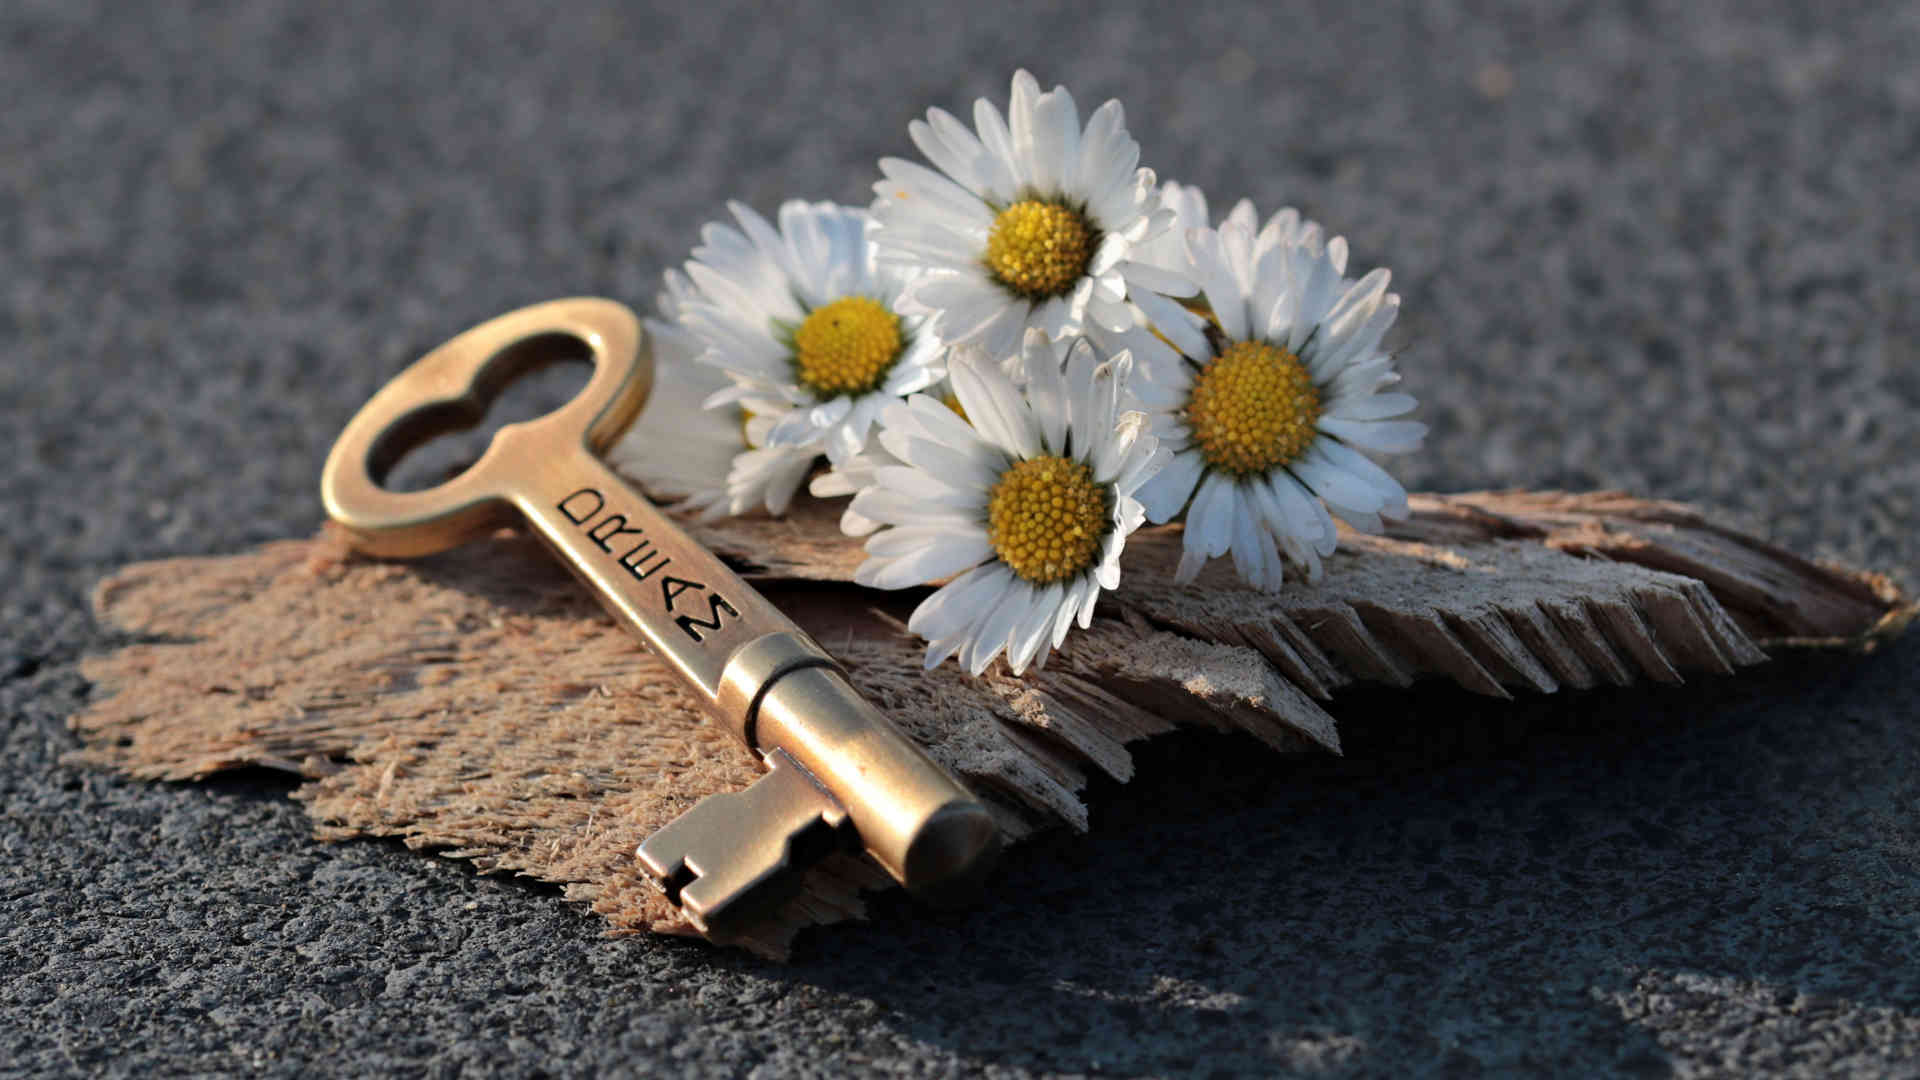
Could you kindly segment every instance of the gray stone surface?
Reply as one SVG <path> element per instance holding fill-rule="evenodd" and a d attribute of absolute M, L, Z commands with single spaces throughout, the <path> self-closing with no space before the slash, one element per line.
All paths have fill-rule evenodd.
<path fill-rule="evenodd" d="M 199 1073 L 473 1075 L 1208 1074 L 1920 1075 L 1920 642 L 1856 663 L 1795 663 L 1678 692 L 1490 703 L 1449 694 L 1363 695 L 1338 704 L 1354 731 L 1346 761 L 1280 761 L 1231 740 L 1175 739 L 1146 754 L 1139 784 L 1096 791 L 1095 831 L 1015 852 L 986 907 L 944 916 L 888 899 L 870 924 L 814 932 L 784 969 L 686 942 L 612 939 L 553 892 L 371 842 L 320 848 L 270 776 L 157 787 L 61 766 L 66 717 L 87 700 L 75 660 L 116 644 L 85 613 L 90 583 L 131 559 L 237 549 L 315 527 L 318 465 L 340 424 L 390 373 L 465 325 L 526 302 L 585 291 L 641 303 L 729 196 L 769 209 L 789 195 L 864 201 L 877 155 L 911 152 L 904 125 L 930 103 L 958 109 L 1026 64 L 1092 103 L 1120 95 L 1149 165 L 1266 209 L 1290 200 L 1350 236 L 1357 266 L 1392 265 L 1405 302 L 1404 369 L 1435 430 L 1427 453 L 1398 467 L 1413 486 L 1604 485 L 1712 504 L 1805 551 L 1909 571 L 1920 477 L 1920 8 L 1905 3 L 1309 3 L 1188 12 L 1169 5 L 830 5 L 643 7 L 521 4 L 121 4 L 15 0 L 0 15 L 0 566 L 0 1075 Z"/>

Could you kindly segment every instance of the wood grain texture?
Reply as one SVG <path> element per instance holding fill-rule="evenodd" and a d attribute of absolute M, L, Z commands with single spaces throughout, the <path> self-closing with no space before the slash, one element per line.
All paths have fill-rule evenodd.
<path fill-rule="evenodd" d="M 845 583 L 861 554 L 834 526 L 838 508 L 804 500 L 789 519 L 735 519 L 699 531 L 846 664 L 854 681 L 931 753 L 988 799 L 1009 839 L 1052 825 L 1088 827 L 1080 792 L 1093 772 L 1128 780 L 1131 743 L 1185 725 L 1247 732 L 1279 751 L 1340 752 L 1338 724 L 1326 703 L 1358 681 L 1405 686 L 1433 677 L 1494 697 L 1729 674 L 1782 646 L 1871 646 L 1912 620 L 1915 604 L 1885 577 L 1814 564 L 1679 506 L 1620 495 L 1503 492 L 1415 497 L 1412 516 L 1383 536 L 1345 535 L 1322 580 L 1266 595 L 1236 586 L 1230 567 L 1214 564 L 1193 587 L 1172 586 L 1178 528 L 1142 531 L 1128 547 L 1122 589 L 1043 668 L 1016 679 L 998 665 L 976 678 L 949 663 L 928 672 L 903 622 L 918 594 L 878 594 Z M 643 837 L 707 794 L 746 786 L 759 774 L 747 752 L 707 724 L 662 665 L 616 627 L 534 541 L 510 532 L 431 558 L 402 564 L 358 558 L 326 532 L 232 556 L 170 560 L 127 567 L 98 586 L 94 605 L 101 620 L 146 640 L 85 663 L 100 692 L 72 723 L 85 742 L 78 759 L 151 779 L 192 779 L 247 765 L 293 772 L 322 839 L 386 835 L 499 871 L 557 883 L 620 931 L 693 932 L 636 871 L 631 853 Z M 801 927 L 861 916 L 861 893 L 888 883 L 864 858 L 838 857 L 810 874 L 801 895 L 771 921 L 732 943 L 779 957 Z"/>

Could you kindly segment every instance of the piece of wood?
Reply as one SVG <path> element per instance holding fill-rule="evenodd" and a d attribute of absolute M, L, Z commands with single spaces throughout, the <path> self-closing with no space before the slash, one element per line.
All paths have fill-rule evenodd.
<path fill-rule="evenodd" d="M 1912 620 L 1915 604 L 1886 578 L 1813 564 L 1678 506 L 1619 495 L 1501 492 L 1414 498 L 1412 516 L 1383 536 L 1345 535 L 1322 580 L 1268 595 L 1241 588 L 1221 563 L 1188 588 L 1170 585 L 1179 550 L 1178 528 L 1143 530 L 1128 544 L 1121 590 L 1039 670 L 1016 679 L 998 665 L 976 679 L 949 663 L 925 672 L 921 645 L 902 625 L 918 594 L 882 594 L 847 585 L 861 549 L 836 531 L 838 506 L 803 500 L 788 519 L 736 519 L 696 529 L 845 662 L 854 681 L 931 753 L 987 798 L 1009 839 L 1052 825 L 1088 827 L 1081 789 L 1095 771 L 1124 782 L 1133 772 L 1127 744 L 1186 724 L 1248 732 L 1279 751 L 1339 752 L 1338 723 L 1324 704 L 1350 684 L 1440 678 L 1492 697 L 1730 673 L 1785 645 L 1871 646 Z M 693 932 L 637 872 L 632 853 L 642 838 L 708 793 L 741 788 L 759 775 L 749 754 L 701 720 L 692 700 L 537 544 L 510 531 L 433 558 L 396 564 L 359 558 L 329 532 L 232 556 L 173 560 L 127 567 L 98 586 L 94 608 L 105 623 L 149 639 L 84 663 L 100 692 L 72 724 L 85 743 L 77 759 L 153 779 L 190 779 L 251 765 L 306 777 L 298 792 L 325 840 L 376 835 L 559 884 L 621 931 Z M 861 893 L 888 883 L 871 863 L 848 855 L 812 871 L 796 901 L 734 943 L 778 957 L 801 927 L 861 916 Z"/>

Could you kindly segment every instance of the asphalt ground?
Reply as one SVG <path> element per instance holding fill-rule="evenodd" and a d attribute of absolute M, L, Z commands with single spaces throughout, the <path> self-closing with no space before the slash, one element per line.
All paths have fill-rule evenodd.
<path fill-rule="evenodd" d="M 613 939 L 554 891 L 372 841 L 323 848 L 271 775 L 162 787 L 63 766 L 67 717 L 88 701 L 76 661 L 121 642 L 87 614 L 88 588 L 130 560 L 237 550 L 316 528 L 319 462 L 347 416 L 412 357 L 472 323 L 532 301 L 588 292 L 643 305 L 729 197 L 769 210 L 789 196 L 865 202 L 881 154 L 913 155 L 905 125 L 931 104 L 961 111 L 1024 64 L 1090 105 L 1120 96 L 1146 165 L 1265 210 L 1290 202 L 1349 237 L 1355 268 L 1390 265 L 1403 300 L 1402 367 L 1433 431 L 1426 450 L 1393 466 L 1412 488 L 1607 487 L 1702 503 L 1803 552 L 1914 576 L 1920 451 L 1920 6 L 1738 2 L 1172 5 L 758 6 L 301 3 L 143 5 L 17 0 L 0 11 L 0 566 L 0 1075 L 192 1074 L 1181 1075 L 1920 1075 L 1920 644 L 1912 638 L 1863 661 L 1799 660 L 1685 689 L 1494 703 L 1432 690 L 1345 698 L 1346 760 L 1280 760 L 1225 738 L 1172 738 L 1145 751 L 1136 784 L 1095 790 L 1092 835 L 1049 839 L 1014 853 L 984 907 L 952 916 L 887 897 L 869 923 L 811 932 L 786 968 L 679 940 Z"/>

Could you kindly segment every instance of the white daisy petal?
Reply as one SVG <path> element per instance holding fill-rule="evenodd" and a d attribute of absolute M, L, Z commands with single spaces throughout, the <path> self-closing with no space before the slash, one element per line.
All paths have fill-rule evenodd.
<path fill-rule="evenodd" d="M 1196 543 L 1189 541 L 1183 543 L 1182 553 L 1173 578 L 1176 584 L 1185 585 L 1193 582 L 1209 558 L 1202 548 Z"/>
<path fill-rule="evenodd" d="M 1350 395 L 1336 399 L 1329 404 L 1324 416 L 1357 421 L 1369 421 L 1394 417 L 1413 410 L 1417 405 L 1416 399 L 1406 393 L 1381 393 L 1364 395 Z"/>
<path fill-rule="evenodd" d="M 1025 390 L 1034 416 L 1040 421 L 1043 450 L 1049 454 L 1058 455 L 1066 452 L 1066 435 L 1069 412 L 1066 377 L 1053 345 L 1044 331 L 1035 328 L 1027 330 L 1021 354 L 1026 378 Z M 1072 347 L 1091 349 L 1092 345 L 1080 340 Z"/>
<path fill-rule="evenodd" d="M 1051 624 L 1049 648 L 1058 649 L 1071 629 L 1088 593 L 1097 590 L 1098 586 L 1090 577 L 1082 577 L 1066 587 L 1060 604 Z"/>
<path fill-rule="evenodd" d="M 1223 259 L 1232 272 L 1239 294 L 1243 297 L 1250 295 L 1254 279 L 1253 255 L 1254 241 L 1253 230 L 1243 221 L 1236 221 L 1231 218 L 1217 229 Z"/>
<path fill-rule="evenodd" d="M 1035 654 L 1046 640 L 1064 596 L 1062 584 L 1055 583 L 1046 587 L 1027 607 L 1022 621 L 1013 628 L 1007 652 L 1008 663 L 1013 674 L 1022 675 Z"/>
<path fill-rule="evenodd" d="M 1117 589 L 1120 583 L 1121 570 L 1119 560 L 1125 539 L 1120 524 L 1116 521 L 1116 530 L 1103 538 L 1099 560 L 1094 571 L 1094 581 L 1103 590 Z"/>
<path fill-rule="evenodd" d="M 803 483 L 817 455 L 805 449 L 760 448 L 745 451 L 735 457 L 725 480 L 725 499 L 713 502 L 705 516 L 709 518 L 729 514 L 741 514 L 762 506 L 768 513 L 778 516 L 784 512 Z"/>
<path fill-rule="evenodd" d="M 1408 511 L 1406 494 L 1401 484 L 1377 464 L 1352 448 L 1332 440 L 1322 440 L 1316 449 L 1331 464 L 1345 471 L 1373 487 L 1383 497 L 1380 512 L 1384 517 L 1404 518 Z"/>
<path fill-rule="evenodd" d="M 894 559 L 913 554 L 924 548 L 945 546 L 950 540 L 984 538 L 986 534 L 976 525 L 971 527 L 946 521 L 941 521 L 933 524 L 894 525 L 875 534 L 865 543 L 865 551 L 870 555 L 886 559 Z"/>
<path fill-rule="evenodd" d="M 1376 268 L 1361 279 L 1347 287 L 1324 317 L 1318 336 L 1327 341 L 1334 342 L 1345 340 L 1358 327 L 1370 318 L 1384 300 L 1391 276 L 1386 268 Z"/>
<path fill-rule="evenodd" d="M 1134 308 L 1116 297 L 1110 297 L 1100 288 L 1091 289 L 1082 322 L 1088 330 L 1101 330 L 1111 333 L 1123 332 L 1133 326 L 1135 321 Z"/>
<path fill-rule="evenodd" d="M 985 488 L 950 482 L 923 469 L 902 465 L 877 467 L 873 473 L 873 484 L 925 501 L 934 502 L 955 509 L 983 508 L 985 504 Z"/>
<path fill-rule="evenodd" d="M 1385 502 L 1383 495 L 1365 481 L 1334 465 L 1321 456 L 1310 453 L 1287 467 L 1295 476 L 1335 512 L 1346 510 L 1361 514 L 1376 513 Z"/>
<path fill-rule="evenodd" d="M 942 110 L 931 110 L 928 119 L 938 135 L 957 153 L 968 158 L 969 176 L 973 182 L 968 185 L 976 194 L 992 197 L 997 193 L 1010 192 L 1014 186 L 1014 180 L 1003 158 L 988 151 L 981 141 L 956 118 Z M 962 178 L 961 174 L 955 174 L 957 179 Z"/>
<path fill-rule="evenodd" d="M 937 331 L 948 340 L 970 340 L 977 337 L 982 328 L 1002 315 L 1003 306 L 997 292 L 979 280 L 956 275 L 926 274 L 906 287 L 904 294 L 925 310 L 934 312 Z"/>
<path fill-rule="evenodd" d="M 753 387 L 736 383 L 730 383 L 714 391 L 701 400 L 699 407 L 703 410 L 716 410 L 739 403 L 744 397 L 752 396 L 755 392 Z M 721 373 L 707 364 L 702 367 L 715 378 L 721 377 Z"/>
<path fill-rule="evenodd" d="M 1236 505 L 1233 480 L 1221 474 L 1209 472 L 1200 484 L 1186 523 L 1185 542 L 1188 547 L 1196 549 L 1209 558 L 1226 553 L 1231 543 L 1232 521 Z"/>
<path fill-rule="evenodd" d="M 907 622 L 909 631 L 931 638 L 945 636 L 966 625 L 969 611 L 996 600 L 1005 584 L 1013 580 L 1013 573 L 1002 564 L 995 562 L 981 565 L 955 578 L 917 606 Z"/>
<path fill-rule="evenodd" d="M 1024 184 L 1035 184 L 1035 161 L 1033 110 L 1041 94 L 1037 79 L 1025 69 L 1019 69 L 1013 75 L 1008 108 L 1006 114 L 1012 157 L 1018 166 L 1015 173 Z"/>
<path fill-rule="evenodd" d="M 1186 297 L 1194 295 L 1197 287 L 1194 281 L 1185 274 L 1139 261 L 1129 260 L 1118 265 L 1118 269 L 1131 285 L 1167 296 Z"/>
<path fill-rule="evenodd" d="M 961 125 L 942 110 L 930 109 L 926 120 L 909 122 L 909 136 L 915 146 L 942 172 L 973 194 L 978 195 L 981 190 L 980 179 L 975 170 L 975 164 L 982 156 L 979 142 Z M 894 175 L 887 163 L 905 164 L 899 159 L 883 159 L 882 166 L 888 176 Z"/>
<path fill-rule="evenodd" d="M 841 422 L 848 419 L 856 408 L 856 399 L 851 396 L 844 395 L 829 399 L 806 410 L 806 415 L 818 426 L 824 426 Z M 882 403 L 864 398 L 860 400 L 860 406 L 870 411 Z"/>
<path fill-rule="evenodd" d="M 992 212 L 976 197 L 978 193 L 949 178 L 961 175 L 943 165 L 945 175 L 908 160 L 888 157 L 881 159 L 880 166 L 886 179 L 880 185 L 881 190 L 931 206 L 946 214 L 952 215 L 958 228 L 987 229 L 992 225 Z"/>
<path fill-rule="evenodd" d="M 766 436 L 766 445 L 789 447 L 798 446 L 810 441 L 817 431 L 809 410 L 795 409 L 782 416 Z"/>
<path fill-rule="evenodd" d="M 1236 572 L 1240 578 L 1258 589 L 1267 590 L 1277 587 L 1278 582 L 1269 582 L 1267 577 L 1268 565 L 1266 550 L 1271 547 L 1271 541 L 1248 506 L 1241 505 L 1235 508 L 1231 523 L 1232 533 L 1230 553 Z M 1236 494 L 1236 502 L 1244 504 L 1244 496 Z"/>
<path fill-rule="evenodd" d="M 1327 538 L 1326 534 L 1332 527 L 1325 511 L 1297 481 L 1284 471 L 1276 471 L 1261 479 L 1256 507 L 1261 512 L 1269 531 L 1275 535 L 1293 537 L 1310 550 L 1318 551 Z"/>
<path fill-rule="evenodd" d="M 1250 311 L 1255 321 L 1251 329 L 1253 337 L 1286 347 L 1292 336 L 1300 295 L 1293 279 L 1293 266 L 1285 251 L 1278 251 L 1263 261 L 1254 295 L 1248 301 Z"/>
<path fill-rule="evenodd" d="M 744 322 L 704 303 L 688 304 L 684 324 L 706 347 L 701 356 L 701 360 L 734 374 L 747 375 L 777 372 L 786 356 L 781 346 L 767 335 Z"/>
<path fill-rule="evenodd" d="M 1011 137 L 1005 120 L 997 108 L 984 98 L 976 99 L 974 107 L 974 126 L 983 147 L 989 155 L 1005 164 L 1010 185 L 1015 188 L 1028 182 L 1024 169 L 1013 149 Z M 1006 201 L 1013 192 L 1009 190 L 989 193 L 993 202 Z"/>
<path fill-rule="evenodd" d="M 1370 360 L 1354 363 L 1340 370 L 1322 388 L 1323 397 L 1331 397 L 1336 400 L 1351 395 L 1368 394 L 1398 379 L 1391 360 L 1383 355 Z"/>
<path fill-rule="evenodd" d="M 1382 453 L 1398 453 L 1409 452 L 1420 447 L 1428 430 L 1426 424 L 1415 421 L 1362 421 L 1323 415 L 1319 422 L 1320 429 L 1362 449 Z"/>
<path fill-rule="evenodd" d="M 1084 590 L 1082 599 L 1077 615 L 1077 623 L 1083 630 L 1090 627 L 1098 600 L 1104 590 L 1098 586 L 1096 582 L 1089 582 L 1089 586 Z"/>
<path fill-rule="evenodd" d="M 1181 354 L 1198 359 L 1211 357 L 1211 349 L 1204 333 L 1205 321 L 1199 316 L 1157 293 L 1146 292 L 1136 294 L 1132 298 L 1151 323 Z"/>
<path fill-rule="evenodd" d="M 1082 135 L 1077 190 L 1084 192 L 1090 212 L 1101 222 L 1124 222 L 1130 208 L 1127 204 L 1128 191 L 1133 181 L 1138 158 L 1138 146 L 1126 131 L 1123 106 L 1116 100 L 1109 100 L 1093 113 Z"/>
<path fill-rule="evenodd" d="M 1120 385 L 1126 380 L 1126 372 L 1120 371 L 1116 363 L 1124 363 L 1130 370 L 1130 358 L 1125 355 L 1103 362 L 1095 349 L 1075 349 L 1068 357 L 1067 376 L 1071 422 L 1075 430 L 1084 434 L 1071 450 L 1075 460 L 1090 461 L 1097 441 L 1110 438 L 1115 428 Z"/>
<path fill-rule="evenodd" d="M 986 445 L 975 430 L 943 401 L 923 394 L 910 397 L 905 404 L 903 412 L 895 416 L 895 424 L 909 420 L 916 428 L 930 438 L 948 445 L 958 447 Z"/>
<path fill-rule="evenodd" d="M 1033 600 L 1034 586 L 1015 579 L 1002 592 L 992 609 L 975 625 L 970 642 L 961 650 L 961 663 L 971 674 L 978 675 L 1005 649 L 1014 630 L 1028 610 L 1028 606 Z"/>
<path fill-rule="evenodd" d="M 904 442 L 888 438 L 892 433 L 883 433 L 883 446 L 907 463 L 954 486 L 985 489 L 991 487 L 998 479 L 1002 464 L 991 458 L 991 450 L 977 443 L 973 449 L 964 449 L 922 438 L 907 438 Z"/>
<path fill-rule="evenodd" d="M 983 354 L 956 353 L 950 363 L 950 377 L 957 396 L 970 421 L 990 443 L 1018 457 L 1031 457 L 1039 451 L 1040 433 L 1026 404 L 1019 392 L 994 363 L 987 362 Z"/>
<path fill-rule="evenodd" d="M 749 206 L 736 200 L 730 200 L 727 204 L 728 209 L 734 216 L 742 231 L 753 248 L 780 261 L 780 256 L 786 254 L 786 246 L 780 236 L 766 220 Z M 782 266 L 783 270 L 792 273 L 791 267 Z"/>
<path fill-rule="evenodd" d="M 992 548 L 984 533 L 949 536 L 939 543 L 923 543 L 910 553 L 901 556 L 871 572 L 867 569 L 875 564 L 870 559 L 856 571 L 855 579 L 859 584 L 882 589 L 895 589 L 911 587 L 950 576 L 973 567 L 992 554 Z"/>
<path fill-rule="evenodd" d="M 1192 496 L 1205 468 L 1204 458 L 1199 450 L 1188 450 L 1174 455 L 1165 468 L 1141 487 L 1136 495 L 1146 508 L 1148 519 L 1156 524 L 1168 522 L 1177 516 Z"/>
<path fill-rule="evenodd" d="M 1248 337 L 1246 300 L 1240 289 L 1217 232 L 1206 229 L 1192 229 L 1187 235 L 1187 248 L 1194 278 L 1220 325 L 1223 333 L 1230 339 L 1239 340 Z"/>
<path fill-rule="evenodd" d="M 964 531 L 976 528 L 970 507 L 957 507 L 902 493 L 876 484 L 855 492 L 851 506 L 863 517 L 891 525 L 925 525 Z"/>
<path fill-rule="evenodd" d="M 1081 313 L 1074 310 L 1071 297 L 1054 297 L 1035 306 L 1028 320 L 1028 326 L 1042 330 L 1052 340 L 1066 335 Z"/>
<path fill-rule="evenodd" d="M 1076 172 L 1081 131 L 1074 101 L 1065 87 L 1057 87 L 1037 99 L 1030 112 L 1029 151 L 1033 165 L 1032 183 L 1036 189 L 1043 191 L 1065 190 L 1070 163 Z"/>
<path fill-rule="evenodd" d="M 1222 224 L 1232 224 L 1251 233 L 1255 232 L 1259 227 L 1255 209 L 1250 199 L 1242 198 L 1232 208 L 1224 219 Z"/>
<path fill-rule="evenodd" d="M 1345 276 L 1348 254 L 1347 242 L 1343 237 L 1335 236 L 1327 241 L 1326 249 L 1328 260 L 1337 275 Z"/>
<path fill-rule="evenodd" d="M 1283 470 L 1269 474 L 1269 479 L 1277 492 L 1284 485 L 1301 493 L 1317 526 L 1317 535 L 1314 541 L 1314 550 L 1321 555 L 1329 555 L 1337 548 L 1338 530 L 1326 506 L 1319 500 L 1312 497 L 1312 493 L 1292 475 Z"/>
<path fill-rule="evenodd" d="M 1395 321 L 1398 313 L 1399 299 L 1395 294 L 1388 294 L 1380 305 L 1366 321 L 1341 340 L 1330 341 L 1313 349 L 1308 358 L 1315 380 L 1325 380 L 1333 373 L 1374 358 L 1385 335 Z"/>
<path fill-rule="evenodd" d="M 1281 504 L 1274 487 L 1265 476 L 1249 480 L 1243 487 L 1244 508 L 1250 522 L 1264 537 L 1262 576 L 1259 580 L 1247 579 L 1258 587 L 1269 591 L 1279 588 L 1284 578 L 1284 567 L 1280 559 L 1281 553 L 1303 564 L 1315 558 L 1310 544 L 1300 531 L 1313 527 L 1304 513 L 1299 526 L 1290 518 L 1289 509 Z"/>
<path fill-rule="evenodd" d="M 1299 279 L 1299 301 L 1295 311 L 1288 348 L 1297 352 L 1326 315 L 1337 297 L 1341 276 L 1332 259 L 1324 255 L 1308 263 L 1308 272 L 1304 279 Z"/>
<path fill-rule="evenodd" d="M 1116 482 L 1135 445 L 1143 435 L 1148 435 L 1148 420 L 1144 412 L 1130 411 L 1121 416 L 1114 425 L 1111 437 L 1096 443 L 1089 464 L 1092 469 L 1095 482 L 1110 485 Z"/>
<path fill-rule="evenodd" d="M 1167 446 L 1157 445 L 1158 440 L 1137 439 L 1121 464 L 1120 472 L 1113 482 L 1117 491 L 1132 497 L 1171 463 L 1174 453 Z"/>
<path fill-rule="evenodd" d="M 988 355 L 1007 357 L 1012 356 L 1018 348 L 1020 338 L 1029 321 L 1030 305 L 1012 305 L 1003 308 L 995 318 L 981 328 L 974 340 Z"/>

